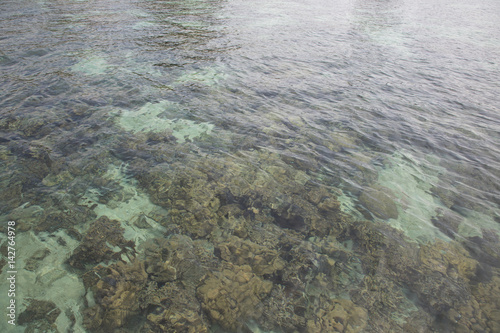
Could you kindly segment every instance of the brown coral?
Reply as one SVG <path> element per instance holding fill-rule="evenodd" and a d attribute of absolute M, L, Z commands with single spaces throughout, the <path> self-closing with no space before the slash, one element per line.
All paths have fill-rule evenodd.
<path fill-rule="evenodd" d="M 144 251 L 140 258 L 144 258 L 145 267 L 150 279 L 161 284 L 179 280 L 183 281 L 183 285 L 197 286 L 202 277 L 206 274 L 207 269 L 215 267 L 213 251 L 206 250 L 206 241 L 199 240 L 195 241 L 188 237 L 183 235 L 174 235 L 167 239 L 159 238 L 150 239 L 143 245 Z"/>
<path fill-rule="evenodd" d="M 201 301 L 202 307 L 211 319 L 226 329 L 235 330 L 242 325 L 243 322 L 251 318 L 259 318 L 262 313 L 261 301 L 269 294 L 272 288 L 272 283 L 262 279 L 252 273 L 251 267 L 247 265 L 238 266 L 227 263 L 220 272 L 209 274 L 197 291 L 197 295 Z"/>
<path fill-rule="evenodd" d="M 322 305 L 315 312 L 313 318 L 308 320 L 306 332 L 309 333 L 334 332 L 339 332 L 354 333 L 363 332 L 367 325 L 368 315 L 365 309 L 362 308 L 355 305 L 352 301 L 343 299 L 336 299 L 329 301 L 322 299 Z"/>
<path fill-rule="evenodd" d="M 242 240 L 240 237 L 232 236 L 225 241 L 216 246 L 216 250 L 220 253 L 220 257 L 224 260 L 231 262 L 237 265 L 250 265 L 254 273 L 260 276 L 273 273 L 284 268 L 285 264 L 284 260 L 279 257 L 279 253 L 275 250 L 269 249 L 254 243 L 248 240 Z"/>
<path fill-rule="evenodd" d="M 105 216 L 102 216 L 93 223 L 87 232 L 82 242 L 74 251 L 68 262 L 72 266 L 78 268 L 84 268 L 86 264 L 96 264 L 106 260 L 117 259 L 121 258 L 122 254 L 134 251 L 135 244 L 131 241 L 126 241 L 123 236 L 124 229 L 120 225 L 119 221 L 115 220 L 111 220 Z M 111 246 L 118 247 L 120 251 L 115 252 Z"/>
<path fill-rule="evenodd" d="M 151 282 L 146 289 L 141 292 L 141 307 L 147 311 L 147 320 L 144 329 L 149 331 L 158 332 L 201 333 L 208 332 L 209 327 L 206 318 L 203 316 L 200 304 L 191 290 L 187 289 L 179 283 L 166 283 L 163 287 L 159 288 L 156 282 Z"/>
<path fill-rule="evenodd" d="M 85 310 L 84 324 L 91 330 L 95 330 L 99 328 L 110 331 L 115 328 L 124 326 L 129 318 L 140 313 L 140 304 L 138 294 L 144 287 L 147 281 L 147 274 L 144 268 L 144 264 L 138 260 L 134 260 L 131 264 L 127 264 L 120 262 L 105 268 L 99 269 L 100 273 L 95 272 L 99 279 L 97 283 L 93 288 L 96 305 Z"/>

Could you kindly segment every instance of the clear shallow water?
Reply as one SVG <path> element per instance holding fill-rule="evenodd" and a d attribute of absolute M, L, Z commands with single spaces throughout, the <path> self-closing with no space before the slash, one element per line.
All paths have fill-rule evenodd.
<path fill-rule="evenodd" d="M 294 2 L 290 1 L 141 1 L 3 2 L 0 6 L 1 136 L 1 220 L 17 222 L 16 246 L 18 327 L 2 323 L 8 330 L 77 331 L 242 331 L 327 332 L 498 331 L 500 278 L 499 219 L 500 68 L 500 6 L 494 1 L 426 1 L 420 3 L 389 1 Z M 26 319 L 31 310 L 40 315 Z"/>

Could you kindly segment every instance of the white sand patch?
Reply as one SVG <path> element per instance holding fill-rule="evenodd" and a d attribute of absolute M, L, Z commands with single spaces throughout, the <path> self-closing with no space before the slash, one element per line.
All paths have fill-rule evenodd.
<path fill-rule="evenodd" d="M 468 210 L 465 214 L 465 218 L 459 226 L 458 229 L 458 234 L 464 237 L 473 237 L 477 236 L 483 238 L 483 233 L 482 229 L 488 230 L 492 230 L 498 235 L 500 235 L 500 224 L 496 222 L 492 216 L 481 213 L 476 211 Z"/>
<path fill-rule="evenodd" d="M 147 103 L 138 110 L 123 110 L 118 121 L 120 125 L 126 130 L 133 132 L 161 132 L 172 131 L 172 135 L 177 139 L 179 143 L 183 143 L 187 139 L 192 140 L 211 133 L 215 125 L 206 122 L 198 123 L 191 120 L 179 119 L 174 120 L 166 118 L 175 108 L 179 108 L 178 104 L 167 101 L 162 101 L 157 103 Z"/>
<path fill-rule="evenodd" d="M 99 75 L 107 73 L 110 69 L 110 66 L 107 61 L 103 58 L 94 55 L 89 57 L 82 60 L 71 67 L 71 71 L 78 72 L 88 75 Z"/>
<path fill-rule="evenodd" d="M 36 235 L 32 231 L 16 234 L 16 293 L 17 317 L 25 310 L 29 299 L 52 301 L 62 311 L 56 321 L 57 329 L 61 332 L 67 332 L 71 327 L 71 321 L 66 314 L 71 313 L 75 316 L 76 322 L 73 328 L 73 332 L 85 332 L 82 323 L 83 319 L 81 314 L 84 307 L 84 301 L 85 289 L 83 283 L 76 275 L 65 270 L 64 263 L 69 257 L 74 249 L 78 246 L 78 241 L 69 237 L 64 231 L 60 230 L 54 233 L 43 232 Z M 38 264 L 36 269 L 32 271 L 26 270 L 26 263 L 34 254 L 44 250 L 48 253 Z M 2 320 L 0 326 L 0 332 L 24 332 L 24 327 L 19 326 L 13 327 Z M 0 297 L 0 307 L 6 309 L 7 303 L 11 300 L 7 297 Z M 9 274 L 5 268 L 0 277 L 4 282 Z M 2 289 L 8 288 L 7 284 L 2 284 Z M 7 295 L 6 290 L 2 290 L 2 295 Z"/>
<path fill-rule="evenodd" d="M 120 199 L 106 204 L 99 203 L 98 200 L 100 194 L 98 190 L 94 189 L 89 189 L 85 195 L 80 199 L 80 204 L 88 206 L 96 205 L 94 210 L 98 217 L 103 216 L 107 216 L 108 218 L 118 220 L 123 228 L 125 229 L 124 238 L 128 240 L 133 240 L 136 244 L 136 248 L 144 241 L 150 238 L 159 237 L 164 235 L 165 228 L 162 226 L 150 216 L 167 216 L 167 211 L 151 202 L 147 195 L 138 190 L 136 180 L 128 178 L 125 173 L 127 166 L 123 164 L 119 166 L 110 165 L 108 170 L 104 178 L 115 180 L 122 186 Z M 139 228 L 135 223 L 138 218 L 142 218 L 147 227 Z M 120 252 L 118 248 L 116 252 Z"/>
<path fill-rule="evenodd" d="M 147 21 L 142 21 L 135 23 L 132 27 L 132 29 L 137 30 L 141 30 L 157 26 L 155 23 Z"/>
<path fill-rule="evenodd" d="M 392 190 L 396 196 L 395 201 L 398 207 L 399 219 L 390 219 L 389 223 L 393 226 L 404 231 L 407 236 L 419 242 L 432 242 L 437 238 L 449 241 L 448 237 L 432 224 L 431 219 L 437 215 L 437 208 L 443 211 L 449 210 L 435 197 L 431 193 L 432 186 L 439 183 L 439 177 L 446 176 L 447 170 L 439 166 L 439 157 L 431 155 L 427 155 L 424 161 L 419 161 L 408 152 L 402 151 L 393 155 L 390 167 L 379 171 L 378 183 Z M 464 219 L 458 227 L 458 234 L 464 237 L 483 237 L 482 229 L 492 230 L 500 235 L 500 226 L 492 216 L 470 210 L 464 212 Z"/>
<path fill-rule="evenodd" d="M 439 174 L 447 172 L 444 168 L 440 168 L 436 165 L 428 166 L 423 163 L 427 162 L 417 160 L 412 154 L 406 151 L 399 151 L 393 155 L 390 161 L 391 166 L 379 170 L 378 184 L 388 188 L 395 194 L 394 200 L 398 208 L 398 219 L 389 219 L 388 223 L 394 227 L 402 230 L 407 236 L 416 241 L 421 242 L 432 242 L 437 238 L 449 241 L 449 237 L 444 234 L 432 224 L 431 218 L 436 215 L 436 208 L 441 208 L 446 209 L 437 198 L 431 195 L 432 184 L 437 184 L 439 181 Z"/>
<path fill-rule="evenodd" d="M 154 90 L 153 87 L 150 87 L 152 78 L 164 78 L 165 74 L 166 73 L 162 72 L 159 66 L 155 66 L 155 62 L 152 61 L 138 56 L 132 52 L 127 52 L 119 59 L 126 62 L 119 68 L 119 72 L 128 76 L 123 79 L 129 79 L 128 75 L 133 74 L 140 78 L 145 78 L 149 84 L 147 84 L 140 86 L 141 91 L 146 92 L 144 91 Z M 157 26 L 151 22 L 137 22 L 133 27 L 133 29 L 143 29 L 149 27 L 151 28 Z M 159 82 L 158 85 L 162 85 Z"/>
<path fill-rule="evenodd" d="M 199 84 L 207 86 L 214 86 L 218 84 L 218 83 L 226 78 L 225 74 L 213 67 L 209 67 L 204 69 L 188 72 L 178 78 L 175 82 L 177 84 L 188 84 L 190 83 L 195 84 Z"/>

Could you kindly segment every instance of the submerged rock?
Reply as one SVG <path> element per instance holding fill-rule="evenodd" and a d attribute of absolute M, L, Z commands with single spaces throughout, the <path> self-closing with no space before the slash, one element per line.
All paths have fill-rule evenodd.
<path fill-rule="evenodd" d="M 61 172 L 54 175 L 50 174 L 47 176 L 42 180 L 42 184 L 46 186 L 64 185 L 68 185 L 74 178 L 74 176 L 68 171 L 66 170 Z"/>
<path fill-rule="evenodd" d="M 398 212 L 397 207 L 394 201 L 394 193 L 389 189 L 385 187 L 381 186 L 374 186 L 365 189 L 360 195 L 359 200 L 361 204 L 377 217 L 383 219 L 387 219 L 391 218 L 396 219 L 398 218 Z"/>
<path fill-rule="evenodd" d="M 26 260 L 24 268 L 29 271 L 36 271 L 40 265 L 42 260 L 50 254 L 50 250 L 47 248 L 40 248 L 29 258 Z"/>
<path fill-rule="evenodd" d="M 44 213 L 44 209 L 38 205 L 34 205 L 24 204 L 11 211 L 8 217 L 9 220 L 11 220 L 28 225 L 29 226 L 35 225 L 42 217 Z"/>
<path fill-rule="evenodd" d="M 61 311 L 54 303 L 50 301 L 31 299 L 28 306 L 23 312 L 19 314 L 18 320 L 18 324 L 27 326 L 25 332 L 58 332 L 55 324 L 56 320 L 61 313 Z"/>
<path fill-rule="evenodd" d="M 88 221 L 92 221 L 96 216 L 93 210 L 88 207 L 76 206 L 69 202 L 59 206 L 61 207 L 53 206 L 45 209 L 42 216 L 38 220 L 34 220 L 32 227 L 35 232 L 45 232 L 43 231 L 53 232 L 63 228 L 70 229 L 77 225 L 80 225 Z"/>
<path fill-rule="evenodd" d="M 446 209 L 447 210 L 441 209 L 437 209 L 436 216 L 431 219 L 432 224 L 437 227 L 440 231 L 446 235 L 451 238 L 455 238 L 455 236 L 458 232 L 459 228 L 459 225 L 463 222 L 464 218 L 450 210 Z"/>

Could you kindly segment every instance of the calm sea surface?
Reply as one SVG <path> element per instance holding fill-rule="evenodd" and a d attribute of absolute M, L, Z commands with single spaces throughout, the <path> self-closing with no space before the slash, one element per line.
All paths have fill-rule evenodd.
<path fill-rule="evenodd" d="M 201 0 L 167 1 L 143 0 L 35 1 L 4 0 L 0 2 L 0 239 L 1 332 L 386 332 L 500 332 L 500 2 L 495 0 L 289 0 Z M 6 308 L 15 303 L 15 313 Z"/>

